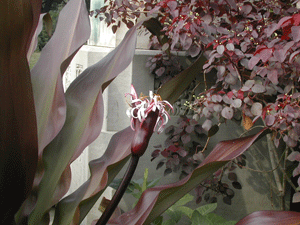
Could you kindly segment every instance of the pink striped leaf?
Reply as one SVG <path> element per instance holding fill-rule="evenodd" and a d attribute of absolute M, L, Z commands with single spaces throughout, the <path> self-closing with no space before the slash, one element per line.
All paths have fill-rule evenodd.
<path fill-rule="evenodd" d="M 299 225 L 300 223 L 300 214 L 299 212 L 285 211 L 259 211 L 252 213 L 241 220 L 235 225 L 256 225 L 260 224 L 269 225 Z"/>
<path fill-rule="evenodd" d="M 114 178 L 122 168 L 128 159 L 128 157 L 131 153 L 130 148 L 134 133 L 130 127 L 129 127 L 113 135 L 107 148 L 103 156 L 90 162 L 89 164 L 91 175 L 89 179 L 74 192 L 60 201 L 57 205 L 55 213 L 55 219 L 53 225 L 74 224 L 80 224 L 93 205 L 94 205 L 107 186 Z"/>
<path fill-rule="evenodd" d="M 62 82 L 62 76 L 74 56 L 79 49 L 86 41 L 90 35 L 90 31 L 89 16 L 85 5 L 85 1 L 81 0 L 72 0 L 61 10 L 58 20 L 55 32 L 49 41 L 44 47 L 38 61 L 31 72 L 31 77 L 33 88 L 37 119 L 38 128 L 39 150 L 40 157 L 46 145 L 51 142 L 61 129 L 65 121 L 66 113 L 66 106 Z"/>
<path fill-rule="evenodd" d="M 69 180 L 59 179 L 65 172 L 69 170 L 70 163 L 77 158 L 88 145 L 97 138 L 101 131 L 103 120 L 103 102 L 102 93 L 107 84 L 112 80 L 130 64 L 133 58 L 135 51 L 137 28 L 142 24 L 139 23 L 128 31 L 120 45 L 97 63 L 83 71 L 81 75 L 76 78 L 71 84 L 67 90 L 65 95 L 67 108 L 66 121 L 58 135 L 54 139 L 45 149 L 43 155 L 43 160 L 45 168 L 44 175 L 39 186 L 37 203 L 33 211 L 30 216 L 29 224 L 38 224 L 42 219 L 52 205 L 56 204 L 63 195 L 67 192 Z"/>

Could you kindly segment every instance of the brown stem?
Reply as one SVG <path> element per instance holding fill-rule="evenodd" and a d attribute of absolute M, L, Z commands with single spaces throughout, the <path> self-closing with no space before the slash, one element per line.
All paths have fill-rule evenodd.
<path fill-rule="evenodd" d="M 130 182 L 135 171 L 139 160 L 139 156 L 137 155 L 132 155 L 130 163 L 124 176 L 115 194 L 107 207 L 100 218 L 96 224 L 97 225 L 105 225 L 108 221 L 115 210 L 125 192 Z"/>

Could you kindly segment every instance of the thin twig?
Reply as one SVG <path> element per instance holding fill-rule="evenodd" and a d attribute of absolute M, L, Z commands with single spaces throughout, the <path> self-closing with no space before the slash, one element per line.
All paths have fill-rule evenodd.
<path fill-rule="evenodd" d="M 243 169 L 244 169 L 260 173 L 269 173 L 274 172 L 274 170 L 278 169 L 280 165 L 280 162 L 283 158 L 285 154 L 283 153 L 280 159 L 279 158 L 279 162 L 276 167 L 271 169 L 272 170 L 258 170 L 254 169 L 244 166 L 242 166 L 233 161 L 232 162 L 237 165 L 237 166 L 242 168 Z"/>
<path fill-rule="evenodd" d="M 270 157 L 270 161 L 271 163 L 272 169 L 276 168 L 276 163 L 277 165 L 278 163 L 280 168 L 281 167 L 278 157 L 277 159 L 277 163 L 276 162 L 275 156 L 276 154 L 274 148 L 275 147 L 274 145 L 270 134 L 267 134 L 267 143 Z M 278 171 L 279 170 L 274 170 L 273 173 L 274 177 L 278 190 L 281 196 L 283 189 L 280 178 Z"/>
<path fill-rule="evenodd" d="M 211 137 L 208 137 L 205 145 L 202 151 L 201 150 L 202 154 L 206 149 L 208 145 L 210 138 Z"/>
<path fill-rule="evenodd" d="M 285 154 L 284 163 L 283 167 L 284 171 L 286 171 L 286 167 L 288 152 L 286 147 L 284 154 Z M 283 180 L 283 190 L 285 193 L 286 189 L 286 181 L 287 175 L 288 174 L 284 173 Z M 282 210 L 285 210 L 286 208 L 285 206 L 284 195 L 283 195 L 281 200 L 282 202 L 281 201 L 282 205 Z"/>

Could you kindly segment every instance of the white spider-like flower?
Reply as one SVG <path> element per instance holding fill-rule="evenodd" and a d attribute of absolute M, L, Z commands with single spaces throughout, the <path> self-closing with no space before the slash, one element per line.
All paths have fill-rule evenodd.
<path fill-rule="evenodd" d="M 154 111 L 152 112 L 158 111 L 158 118 L 156 122 L 154 130 L 158 127 L 157 132 L 160 133 L 163 131 L 170 117 L 169 113 L 167 112 L 166 107 L 167 106 L 173 110 L 173 108 L 171 104 L 167 101 L 161 99 L 160 95 L 155 94 L 151 91 L 149 91 L 149 100 L 147 96 L 142 96 L 139 98 L 133 85 L 131 85 L 131 93 L 126 93 L 125 96 L 130 96 L 130 101 L 131 99 L 130 105 L 131 107 L 127 109 L 126 113 L 131 120 L 131 127 L 134 131 L 134 120 L 137 119 L 142 123 L 146 118 L 149 113 L 149 112 Z"/>

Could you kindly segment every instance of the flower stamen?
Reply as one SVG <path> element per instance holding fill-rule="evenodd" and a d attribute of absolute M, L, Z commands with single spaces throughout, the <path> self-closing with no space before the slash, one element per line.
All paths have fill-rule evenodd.
<path fill-rule="evenodd" d="M 131 118 L 131 127 L 134 131 L 134 120 L 137 119 L 142 123 L 146 118 L 148 114 L 152 111 L 155 112 L 157 109 L 158 113 L 158 118 L 156 122 L 154 130 L 157 128 L 157 132 L 160 133 L 162 132 L 170 117 L 170 116 L 166 109 L 164 108 L 169 107 L 173 112 L 173 108 L 172 106 L 168 101 L 162 100 L 161 96 L 157 94 L 155 94 L 151 91 L 149 91 L 149 96 L 145 96 L 141 94 L 139 98 L 138 99 L 137 94 L 132 84 L 131 86 L 131 93 L 127 93 L 126 92 L 125 97 L 130 96 L 131 102 L 132 103 L 126 102 L 128 103 L 130 107 L 126 112 L 127 116 Z"/>

